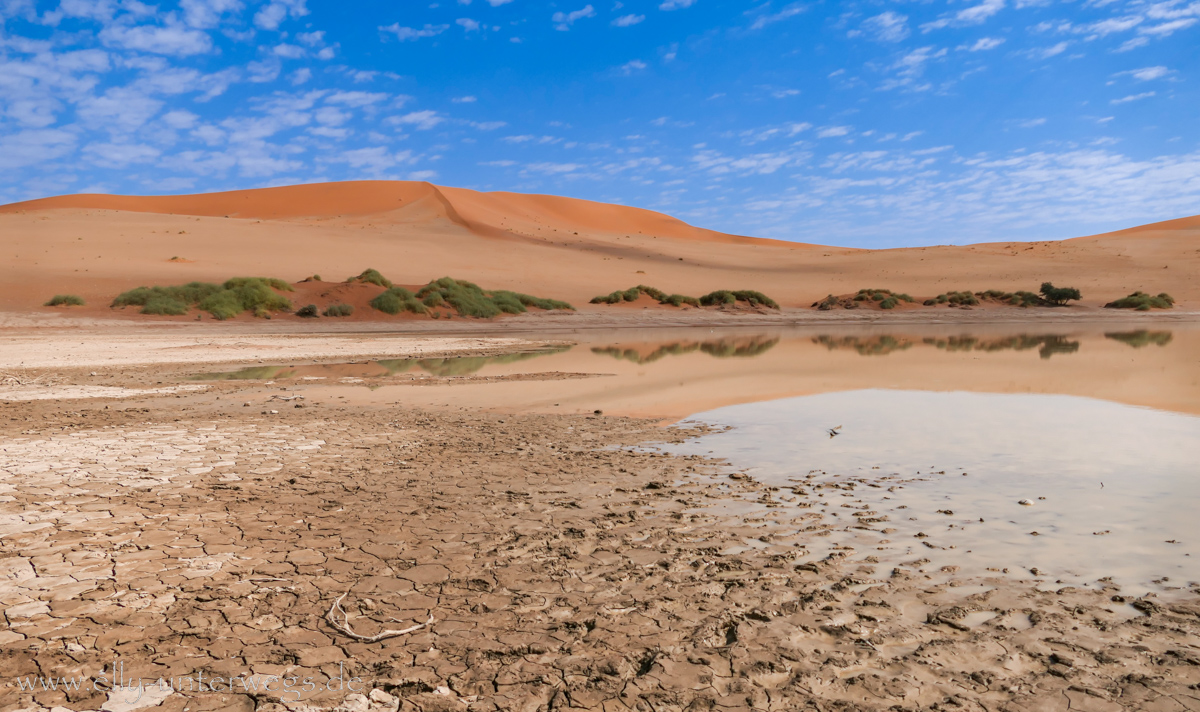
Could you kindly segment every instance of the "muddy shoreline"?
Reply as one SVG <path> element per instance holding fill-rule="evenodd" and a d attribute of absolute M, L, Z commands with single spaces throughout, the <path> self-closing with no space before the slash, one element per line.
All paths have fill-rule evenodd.
<path fill-rule="evenodd" d="M 163 401 L 146 406 L 53 402 L 6 405 L 0 428 L 4 459 L 3 603 L 9 623 L 0 646 L 0 709 L 99 709 L 108 696 L 13 690 L 12 678 L 30 675 L 93 675 L 119 657 L 128 676 L 295 675 L 323 680 L 348 670 L 369 683 L 369 699 L 322 692 L 295 702 L 267 694 L 174 693 L 158 709 L 404 709 L 409 710 L 592 709 L 1132 709 L 1193 708 L 1200 694 L 1200 597 L 1193 592 L 1125 599 L 1116 587 L 1088 591 L 1024 579 L 957 579 L 952 571 L 923 571 L 920 559 L 885 571 L 865 552 L 835 552 L 821 561 L 797 563 L 800 542 L 821 532 L 804 508 L 781 502 L 780 493 L 709 459 L 659 455 L 652 446 L 695 434 L 639 420 L 598 415 L 548 415 L 301 404 L 182 412 Z M 328 625 L 328 609 L 341 594 L 355 631 L 367 633 L 434 620 L 428 628 L 377 643 L 355 642 Z M 721 504 L 793 507 L 790 537 L 762 518 L 721 515 Z"/>

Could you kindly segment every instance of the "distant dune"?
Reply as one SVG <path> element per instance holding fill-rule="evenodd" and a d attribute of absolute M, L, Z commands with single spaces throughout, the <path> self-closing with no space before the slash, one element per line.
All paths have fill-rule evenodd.
<path fill-rule="evenodd" d="M 720 288 L 761 290 L 788 307 L 806 307 L 821 297 L 877 286 L 929 297 L 948 290 L 1034 289 L 1045 280 L 1081 288 L 1086 305 L 1097 306 L 1135 290 L 1172 293 L 1186 310 L 1200 305 L 1200 217 L 1183 218 L 1096 236 L 1041 243 L 992 243 L 968 246 L 865 250 L 821 246 L 822 234 L 802 235 L 804 243 L 760 239 L 706 230 L 654 211 L 553 196 L 479 192 L 418 182 L 366 181 L 306 185 L 208 194 L 148 197 L 97 195 L 62 196 L 0 206 L 0 310 L 33 311 L 53 293 L 81 294 L 97 310 L 119 292 L 138 285 L 220 280 L 237 275 L 273 276 L 295 281 L 315 273 L 338 281 L 372 266 L 399 283 L 418 284 L 443 275 L 471 279 L 487 287 L 512 289 L 567 300 L 583 307 L 592 296 L 643 283 L 671 292 L 696 295 Z"/>

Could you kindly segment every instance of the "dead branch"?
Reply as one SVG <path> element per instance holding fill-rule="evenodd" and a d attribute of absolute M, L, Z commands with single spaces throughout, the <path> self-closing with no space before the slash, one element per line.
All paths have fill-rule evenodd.
<path fill-rule="evenodd" d="M 432 613 L 426 622 L 399 630 L 385 630 L 375 635 L 368 636 L 354 632 L 350 626 L 348 613 L 341 607 L 341 602 L 349 594 L 347 592 L 338 597 L 333 603 L 325 619 L 334 629 L 355 640 L 363 642 L 371 643 L 411 633 L 431 625 L 435 620 Z M 342 620 L 338 620 L 339 614 Z"/>

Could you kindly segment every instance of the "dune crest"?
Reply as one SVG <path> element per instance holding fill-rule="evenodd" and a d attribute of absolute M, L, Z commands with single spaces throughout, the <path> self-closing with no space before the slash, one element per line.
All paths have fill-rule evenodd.
<path fill-rule="evenodd" d="M 263 220 L 306 220 L 317 221 L 369 219 L 372 224 L 397 225 L 441 220 L 489 237 L 574 235 L 600 233 L 650 236 L 735 244 L 772 244 L 773 240 L 726 234 L 693 226 L 667 215 L 644 209 L 557 196 L 500 192 L 487 193 L 461 188 L 440 187 L 427 182 L 405 181 L 351 181 L 172 196 L 131 196 L 88 194 L 58 196 L 0 206 L 0 213 L 64 209 L 86 209 Z"/>

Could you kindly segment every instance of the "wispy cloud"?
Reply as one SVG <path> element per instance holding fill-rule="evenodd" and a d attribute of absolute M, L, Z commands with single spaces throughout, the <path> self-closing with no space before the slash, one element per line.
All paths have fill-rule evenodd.
<path fill-rule="evenodd" d="M 1122 98 L 1111 100 L 1109 104 L 1118 105 L 1133 102 L 1156 96 L 1156 92 L 1152 91 L 1136 94 L 1126 96 Z"/>
<path fill-rule="evenodd" d="M 590 18 L 595 16 L 596 12 L 592 5 L 588 4 L 583 8 L 570 12 L 556 12 L 552 17 L 552 21 L 555 25 L 555 29 L 561 31 L 568 31 L 575 22 L 581 19 Z"/>

